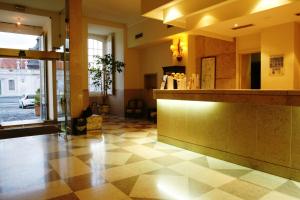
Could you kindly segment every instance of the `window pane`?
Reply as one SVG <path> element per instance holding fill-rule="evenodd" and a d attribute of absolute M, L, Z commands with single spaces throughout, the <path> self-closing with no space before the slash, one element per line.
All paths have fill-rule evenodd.
<path fill-rule="evenodd" d="M 13 80 L 9 80 L 9 90 L 15 90 L 15 81 Z"/>

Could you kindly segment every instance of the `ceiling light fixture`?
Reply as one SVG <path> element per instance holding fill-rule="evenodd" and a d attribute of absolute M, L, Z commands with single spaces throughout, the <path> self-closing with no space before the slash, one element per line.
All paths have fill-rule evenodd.
<path fill-rule="evenodd" d="M 16 23 L 18 27 L 19 26 L 21 25 L 21 23 L 20 18 L 18 18 Z"/>
<path fill-rule="evenodd" d="M 238 27 L 238 26 L 237 22 L 235 25 L 234 23 L 234 27 Z"/>

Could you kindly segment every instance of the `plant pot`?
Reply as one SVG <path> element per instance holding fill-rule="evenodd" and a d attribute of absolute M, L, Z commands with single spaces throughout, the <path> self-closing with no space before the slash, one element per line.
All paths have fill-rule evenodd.
<path fill-rule="evenodd" d="M 101 108 L 101 113 L 105 115 L 108 114 L 109 114 L 110 110 L 110 106 L 108 105 L 102 105 Z"/>
<path fill-rule="evenodd" d="M 35 110 L 35 114 L 36 116 L 40 116 L 40 105 L 36 105 L 34 106 Z"/>

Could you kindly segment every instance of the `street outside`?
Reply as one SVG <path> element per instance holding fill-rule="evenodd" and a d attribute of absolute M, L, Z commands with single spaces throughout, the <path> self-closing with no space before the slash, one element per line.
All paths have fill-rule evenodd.
<path fill-rule="evenodd" d="M 3 122 L 9 122 L 13 121 L 28 120 L 37 119 L 39 118 L 35 116 L 35 112 L 34 107 L 29 107 L 24 109 L 20 108 L 19 107 L 19 102 L 18 104 L 19 97 L 0 97 L 0 123 Z"/>

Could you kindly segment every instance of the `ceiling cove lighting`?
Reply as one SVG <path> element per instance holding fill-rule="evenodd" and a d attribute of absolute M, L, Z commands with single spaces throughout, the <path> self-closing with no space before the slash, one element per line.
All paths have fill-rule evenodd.
<path fill-rule="evenodd" d="M 164 15 L 164 23 L 166 23 L 172 21 L 181 17 L 182 17 L 182 13 L 177 9 L 176 8 L 172 8 L 167 11 L 166 12 Z"/>
<path fill-rule="evenodd" d="M 254 13 L 266 10 L 277 7 L 290 3 L 291 3 L 291 0 L 259 0 L 257 4 L 255 6 L 251 13 Z"/>

